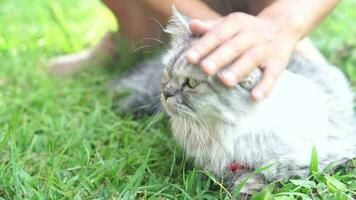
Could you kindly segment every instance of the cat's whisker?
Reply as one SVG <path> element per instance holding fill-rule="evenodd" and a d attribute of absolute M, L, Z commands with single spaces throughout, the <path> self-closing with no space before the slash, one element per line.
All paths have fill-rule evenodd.
<path fill-rule="evenodd" d="M 209 134 L 208 134 L 212 141 L 214 143 L 219 147 L 223 155 L 222 156 L 226 159 L 224 160 L 229 160 L 229 158 L 225 151 L 225 150 L 220 143 L 216 141 L 216 139 Z M 204 119 L 200 118 L 199 119 L 197 115 L 197 118 L 200 122 L 200 124 L 202 120 L 206 125 L 208 124 Z M 205 127 L 206 132 L 208 132 L 208 129 L 202 124 L 201 124 L 204 129 Z M 229 172 L 232 176 L 233 174 L 233 172 L 232 171 L 228 171 L 228 174 Z M 231 130 L 231 127 L 230 128 Z"/>
<path fill-rule="evenodd" d="M 222 153 L 224 155 L 222 155 L 227 161 L 228 159 L 228 158 L 225 151 L 224 150 L 220 144 L 220 143 L 217 142 L 210 134 L 206 128 L 202 130 L 205 131 L 205 132 L 209 137 L 210 138 L 212 143 L 215 143 Z M 212 151 L 210 150 L 209 152 L 209 149 L 206 144 L 206 152 L 211 154 L 210 155 L 210 157 L 213 164 L 217 158 L 218 159 L 217 155 L 215 154 L 219 151 Z M 198 120 L 201 126 L 204 127 L 204 126 L 201 121 L 202 119 L 201 120 L 197 118 L 195 119 Z M 194 123 L 193 127 L 198 125 Z M 233 172 L 229 171 L 232 175 L 233 175 Z"/>
<path fill-rule="evenodd" d="M 191 120 L 190 119 L 193 131 L 195 134 L 197 138 L 200 142 L 200 145 L 203 150 L 203 151 L 208 150 L 206 143 L 203 139 L 204 137 L 196 126 L 196 124 Z"/>
<path fill-rule="evenodd" d="M 155 98 L 157 99 L 152 100 L 151 104 L 151 106 L 153 102 L 154 104 L 154 101 L 159 101 L 156 103 L 157 104 L 153 106 L 154 113 L 152 114 L 156 115 L 162 112 L 163 111 L 163 107 L 160 101 L 160 95 L 159 95 Z"/>
<path fill-rule="evenodd" d="M 160 95 L 155 96 L 157 97 L 153 97 L 153 99 L 150 103 L 140 106 L 139 109 L 143 109 L 147 108 L 152 107 L 152 106 L 154 103 L 156 107 L 153 107 L 155 109 L 158 105 L 158 107 L 161 107 L 160 100 Z M 156 102 L 157 101 L 159 102 Z"/>
<path fill-rule="evenodd" d="M 154 116 L 147 122 L 150 124 L 156 121 L 159 121 L 160 116 L 161 117 L 160 113 L 163 113 L 164 109 L 162 106 L 162 104 L 160 102 L 160 94 L 153 98 L 153 99 L 150 103 L 139 107 L 139 109 L 153 108 L 153 110 L 154 110 L 152 114 Z M 156 105 L 153 105 L 154 104 Z"/>
<path fill-rule="evenodd" d="M 165 29 L 164 27 L 156 18 L 150 17 L 149 20 L 151 20 L 158 24 L 163 32 Z M 163 45 L 163 42 L 162 43 Z"/>
<path fill-rule="evenodd" d="M 185 119 L 183 118 L 179 118 L 179 122 L 178 127 L 180 126 L 181 121 L 183 121 L 184 125 L 184 132 L 183 145 L 183 149 L 185 150 L 187 145 L 186 143 L 188 139 L 188 134 L 186 128 L 186 123 L 187 123 Z M 185 153 L 186 153 L 186 151 L 182 151 Z"/>
<path fill-rule="evenodd" d="M 148 48 L 150 49 L 155 45 L 153 44 L 149 44 L 147 43 L 145 44 L 146 41 L 152 41 L 162 44 L 164 44 L 164 42 L 157 38 L 149 37 L 145 37 L 147 38 L 144 38 L 138 41 L 133 44 L 129 51 L 131 53 L 135 53 L 140 50 L 144 48 Z M 151 51 L 149 52 L 153 52 L 155 51 Z M 144 44 L 141 46 L 139 45 Z"/>
<path fill-rule="evenodd" d="M 184 116 L 183 115 L 184 128 L 185 138 L 183 139 L 184 147 L 183 146 L 184 152 L 183 150 L 184 154 L 183 152 L 184 159 L 183 159 L 184 161 L 186 157 L 185 157 L 187 153 L 186 148 L 186 143 L 188 138 L 187 137 L 188 133 L 187 132 L 187 121 L 186 121 Z"/>
<path fill-rule="evenodd" d="M 194 126 L 192 126 L 190 127 L 194 130 L 190 131 L 193 132 L 193 133 L 196 137 L 199 144 L 203 149 L 204 147 L 202 137 L 200 137 L 200 135 L 197 130 L 196 130 Z M 186 114 L 189 116 L 190 116 L 192 115 L 188 112 L 187 112 L 184 110 L 185 108 L 179 105 L 177 105 L 177 108 L 180 110 L 178 111 Z M 190 120 L 190 124 L 194 124 L 194 122 L 190 119 L 188 117 L 188 120 Z M 184 117 L 185 119 L 185 116 Z"/>
<path fill-rule="evenodd" d="M 132 45 L 132 48 L 136 48 L 138 46 L 142 43 L 148 41 L 154 41 L 159 43 L 164 44 L 164 42 L 157 38 L 149 37 L 145 37 L 147 38 L 142 38 L 142 39 L 136 42 Z"/>
<path fill-rule="evenodd" d="M 199 137 L 197 132 L 196 131 L 193 127 L 191 127 L 192 129 L 190 130 L 190 134 L 194 134 L 195 135 L 200 146 L 203 146 L 203 144 Z M 190 119 L 185 117 L 184 115 L 183 117 L 186 122 L 189 122 L 189 124 L 193 124 L 192 123 Z M 185 134 L 188 134 L 187 127 L 186 125 L 185 128 Z"/>
<path fill-rule="evenodd" d="M 150 45 L 141 45 L 143 46 L 133 49 L 130 50 L 130 53 L 135 53 L 140 50 L 146 48 L 150 48 Z"/>
<path fill-rule="evenodd" d="M 198 140 L 203 140 L 204 136 L 205 135 L 202 135 L 200 130 L 204 131 L 206 135 L 207 135 L 211 138 L 211 142 L 217 144 L 221 150 L 223 150 L 219 144 L 216 141 L 210 134 L 207 128 L 206 128 L 198 117 L 197 115 L 196 117 L 194 113 L 185 113 L 192 118 L 191 121 L 191 123 L 193 130 L 196 134 Z M 203 144 L 201 144 L 201 148 L 206 152 L 210 152 L 209 149 L 206 142 L 203 142 Z M 197 122 L 204 128 L 202 129 L 198 128 L 198 125 L 195 123 Z M 217 156 L 213 155 L 211 157 L 215 158 Z M 206 125 L 208 124 L 205 121 Z M 193 118 L 194 120 L 194 121 L 192 120 Z M 211 153 L 215 153 L 213 152 L 211 152 Z M 225 154 L 225 152 L 222 153 Z"/>
<path fill-rule="evenodd" d="M 164 44 L 164 42 L 157 38 L 149 37 L 145 37 L 147 38 L 144 38 L 138 41 L 137 44 L 147 41 L 151 41 L 149 40 L 154 41 L 155 41 L 159 43 Z"/>
<path fill-rule="evenodd" d="M 183 143 L 184 154 L 185 156 L 188 151 L 186 151 L 187 143 L 186 145 L 188 138 L 188 137 L 191 133 L 192 132 L 188 133 L 187 129 L 187 125 L 188 121 L 186 120 L 185 116 L 183 116 L 184 126 L 184 132 L 185 138 L 184 136 Z"/>
<path fill-rule="evenodd" d="M 185 121 L 181 118 L 178 118 L 178 122 L 177 127 L 179 127 L 180 129 L 182 122 L 183 120 L 183 122 Z M 185 135 L 184 139 L 183 140 L 183 148 L 184 150 L 186 146 L 185 141 L 186 143 L 186 134 L 187 136 L 186 131 L 184 131 Z"/>
<path fill-rule="evenodd" d="M 207 128 L 203 125 L 202 120 L 207 126 L 208 124 L 204 119 L 197 117 L 199 116 L 194 116 L 197 121 L 199 122 L 203 129 L 210 138 L 213 144 L 214 142 L 220 149 L 223 154 L 223 157 L 227 160 L 229 160 L 227 155 L 224 149 L 221 145 L 221 144 L 216 141 L 214 137 L 211 136 Z M 216 159 L 216 156 L 214 155 L 212 155 L 213 161 Z M 231 171 L 229 172 L 232 174 L 234 174 Z"/>

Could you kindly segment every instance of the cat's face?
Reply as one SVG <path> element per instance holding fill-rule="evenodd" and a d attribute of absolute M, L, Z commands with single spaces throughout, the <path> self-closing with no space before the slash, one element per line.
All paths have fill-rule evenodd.
<path fill-rule="evenodd" d="M 189 117 L 194 119 L 196 117 L 203 117 L 206 119 L 213 119 L 231 118 L 231 114 L 245 111 L 251 103 L 249 91 L 238 85 L 234 88 L 228 88 L 222 85 L 217 77 L 209 77 L 200 70 L 198 66 L 188 64 L 183 53 L 167 65 L 164 71 L 162 82 L 162 87 L 161 100 L 164 107 L 168 113 L 172 116 Z"/>
<path fill-rule="evenodd" d="M 208 77 L 201 73 L 198 67 L 187 64 L 186 60 L 184 59 L 184 55 L 180 55 L 177 59 L 172 62 L 165 68 L 162 81 L 162 95 L 161 93 L 162 102 L 167 112 L 172 115 L 189 116 L 197 114 L 201 115 L 211 109 L 215 102 L 217 94 L 213 92 L 217 87 L 212 79 Z M 205 109 L 201 108 L 205 107 Z"/>
<path fill-rule="evenodd" d="M 209 77 L 202 72 L 198 66 L 188 64 L 185 58 L 185 52 L 197 39 L 191 36 L 186 20 L 182 16 L 176 16 L 168 27 L 168 31 L 173 35 L 170 49 L 164 57 L 163 62 L 165 66 L 162 82 L 162 89 L 161 100 L 164 107 L 170 116 L 181 117 L 200 118 L 216 120 L 217 119 L 233 119 L 232 115 L 234 116 L 240 112 L 245 112 L 250 106 L 252 102 L 250 96 L 250 88 L 254 83 L 246 81 L 232 88 L 228 88 L 222 85 L 217 77 Z M 179 13 L 174 14 L 179 15 Z"/>

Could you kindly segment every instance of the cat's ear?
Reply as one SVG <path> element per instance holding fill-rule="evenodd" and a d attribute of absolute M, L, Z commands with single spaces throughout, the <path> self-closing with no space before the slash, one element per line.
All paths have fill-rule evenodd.
<path fill-rule="evenodd" d="M 191 32 L 189 26 L 189 18 L 178 11 L 176 7 L 173 4 L 172 9 L 172 16 L 165 30 L 165 32 L 170 34 L 173 37 L 177 37 L 175 36 L 182 37 L 186 37 L 191 35 Z"/>

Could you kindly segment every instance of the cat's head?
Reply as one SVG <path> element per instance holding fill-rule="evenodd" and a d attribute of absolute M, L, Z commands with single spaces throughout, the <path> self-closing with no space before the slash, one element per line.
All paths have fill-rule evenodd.
<path fill-rule="evenodd" d="M 238 84 L 235 87 L 229 88 L 223 85 L 217 76 L 208 76 L 202 72 L 199 66 L 188 64 L 185 58 L 186 51 L 198 38 L 193 36 L 189 28 L 188 18 L 182 15 L 173 7 L 173 16 L 166 30 L 171 36 L 171 43 L 167 52 L 163 57 L 163 63 L 165 66 L 162 82 L 162 88 L 161 101 L 168 114 L 174 117 L 189 117 L 193 119 L 197 117 L 206 119 L 217 120 L 232 120 L 240 113 L 246 112 L 250 108 L 253 103 L 250 96 L 250 91 L 256 83 L 260 75 L 258 70 L 252 73 L 249 77 Z"/>

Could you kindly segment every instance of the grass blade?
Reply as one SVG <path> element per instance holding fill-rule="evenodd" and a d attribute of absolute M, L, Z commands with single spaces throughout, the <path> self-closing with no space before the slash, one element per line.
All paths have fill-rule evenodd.
<path fill-rule="evenodd" d="M 315 146 L 313 146 L 312 150 L 312 154 L 310 164 L 310 174 L 318 173 L 318 168 L 319 168 L 318 164 L 319 164 L 317 151 Z"/>

